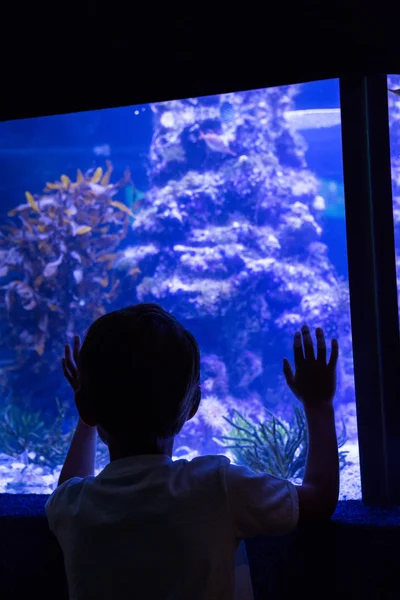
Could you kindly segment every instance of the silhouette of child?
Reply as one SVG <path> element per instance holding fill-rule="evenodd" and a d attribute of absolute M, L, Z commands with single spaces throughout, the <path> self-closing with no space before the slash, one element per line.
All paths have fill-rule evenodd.
<path fill-rule="evenodd" d="M 189 600 L 228 600 L 252 597 L 242 539 L 258 535 L 283 535 L 295 529 L 298 524 L 329 519 L 336 507 L 339 487 L 339 464 L 333 405 L 336 384 L 337 340 L 332 340 L 330 360 L 327 364 L 325 339 L 322 329 L 316 329 L 317 354 L 307 325 L 294 335 L 295 374 L 286 358 L 282 367 L 287 383 L 304 407 L 308 426 L 309 450 L 303 484 L 298 486 L 267 473 L 257 474 L 245 466 L 233 466 L 225 456 L 202 456 L 189 461 L 171 459 L 174 439 L 185 423 L 195 415 L 201 401 L 199 349 L 194 337 L 172 316 L 156 304 L 138 304 L 104 315 L 90 326 L 81 348 L 79 337 L 75 337 L 73 350 L 67 344 L 62 362 L 64 373 L 75 392 L 75 402 L 80 418 L 55 491 L 45 505 L 51 531 L 56 535 L 63 552 L 70 597 L 74 600 L 102 599 Z M 110 462 L 98 475 L 94 476 L 97 431 L 109 448 Z"/>

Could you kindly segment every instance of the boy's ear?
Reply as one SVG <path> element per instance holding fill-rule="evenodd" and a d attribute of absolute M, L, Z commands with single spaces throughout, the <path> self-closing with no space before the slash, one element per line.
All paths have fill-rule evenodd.
<path fill-rule="evenodd" d="M 75 392 L 75 403 L 80 417 L 83 422 L 90 426 L 94 426 L 97 425 L 97 421 L 95 417 L 88 408 L 87 404 L 84 399 L 81 389 L 77 389 Z"/>
<path fill-rule="evenodd" d="M 192 419 L 194 417 L 198 410 L 200 404 L 201 398 L 201 390 L 200 385 L 199 385 L 196 390 L 195 395 L 196 393 L 195 398 L 193 406 L 190 412 L 188 420 Z"/>

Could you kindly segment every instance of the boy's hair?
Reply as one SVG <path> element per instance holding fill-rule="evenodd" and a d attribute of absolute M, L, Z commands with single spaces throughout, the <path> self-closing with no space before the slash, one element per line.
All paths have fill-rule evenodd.
<path fill-rule="evenodd" d="M 171 315 L 159 306 L 151 303 L 142 303 L 109 313 L 96 320 L 89 328 L 81 348 L 79 358 L 79 379 L 83 402 L 95 413 L 99 424 L 107 433 L 127 440 L 132 436 L 166 438 L 177 435 L 193 410 L 200 403 L 200 352 L 195 338 Z"/>

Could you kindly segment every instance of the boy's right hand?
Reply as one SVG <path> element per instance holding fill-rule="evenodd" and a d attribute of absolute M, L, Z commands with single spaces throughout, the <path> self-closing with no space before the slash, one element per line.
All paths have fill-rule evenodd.
<path fill-rule="evenodd" d="M 313 342 L 308 326 L 304 325 L 301 332 L 296 332 L 294 339 L 294 352 L 295 374 L 293 372 L 289 361 L 285 358 L 283 362 L 283 371 L 287 384 L 296 397 L 302 402 L 305 408 L 313 408 L 332 403 L 336 390 L 336 368 L 338 357 L 338 341 L 334 338 L 331 343 L 331 354 L 329 362 L 326 362 L 326 346 L 323 329 L 316 329 L 317 347 L 317 356 L 315 357 Z"/>
<path fill-rule="evenodd" d="M 65 344 L 65 354 L 62 360 L 62 367 L 64 375 L 74 392 L 78 391 L 79 386 L 78 375 L 78 364 L 80 348 L 80 340 L 79 336 L 74 336 L 73 350 L 69 344 Z"/>

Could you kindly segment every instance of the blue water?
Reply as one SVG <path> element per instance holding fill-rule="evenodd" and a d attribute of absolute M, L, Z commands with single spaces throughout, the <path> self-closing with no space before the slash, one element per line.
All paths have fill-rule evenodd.
<path fill-rule="evenodd" d="M 203 399 L 199 415 L 185 426 L 175 443 L 175 455 L 189 457 L 205 453 L 225 452 L 222 437 L 232 432 L 226 419 L 237 410 L 255 422 L 265 419 L 265 406 L 290 422 L 294 404 L 281 377 L 281 358 L 291 354 L 292 333 L 306 320 L 311 326 L 323 325 L 328 336 L 338 335 L 344 359 L 338 378 L 338 407 L 348 426 L 347 438 L 355 444 L 353 373 L 347 279 L 347 264 L 340 126 L 291 129 L 280 115 L 286 111 L 339 108 L 339 88 L 337 80 L 308 83 L 295 88 L 287 87 L 159 104 L 98 111 L 4 123 L 0 125 L 1 223 L 10 226 L 0 247 L 0 324 L 4 332 L 0 358 L 0 383 L 3 387 L 0 409 L 19 436 L 0 426 L 0 462 L 19 461 L 25 468 L 10 467 L 7 477 L 0 478 L 0 491 L 51 491 L 63 459 L 76 415 L 72 395 L 58 367 L 63 345 L 75 333 L 83 334 L 101 305 L 105 311 L 139 301 L 158 302 L 173 313 L 195 334 L 201 347 Z M 113 167 L 110 182 L 120 181 L 129 167 L 130 177 L 113 197 L 106 183 L 89 198 L 85 190 L 94 176 L 99 186 L 110 162 Z M 89 204 L 102 214 L 111 214 L 118 220 L 113 233 L 92 225 Z M 6 213 L 26 201 L 26 192 L 33 194 L 34 206 L 10 218 Z M 22 248 L 19 266 L 6 269 L 10 248 Z M 62 191 L 44 193 L 45 183 L 61 181 Z M 40 224 L 41 230 L 22 240 L 20 232 Z M 53 196 L 56 210 L 50 214 L 42 199 Z M 65 213 L 66 205 L 80 208 L 75 216 Z M 115 259 L 102 262 L 101 255 L 119 253 Z M 64 408 L 62 417 L 57 417 L 56 398 Z M 79 183 L 78 168 L 85 174 L 86 184 Z M 356 472 L 353 497 L 360 494 Z M 99 461 L 105 460 L 104 447 L 99 447 Z M 57 222 L 56 235 L 48 233 Z M 135 212 L 128 216 L 123 205 Z"/>

